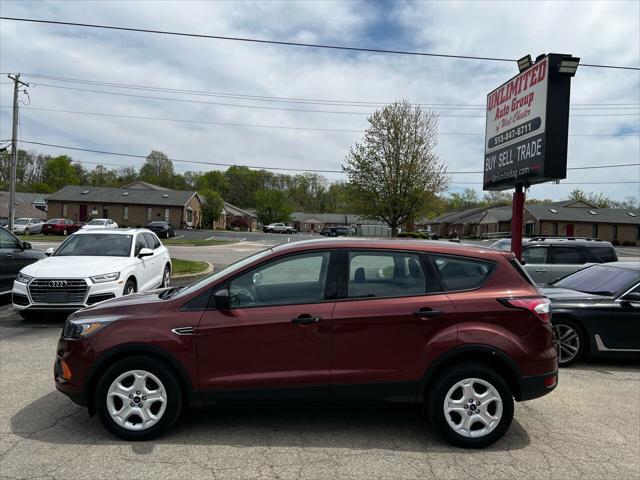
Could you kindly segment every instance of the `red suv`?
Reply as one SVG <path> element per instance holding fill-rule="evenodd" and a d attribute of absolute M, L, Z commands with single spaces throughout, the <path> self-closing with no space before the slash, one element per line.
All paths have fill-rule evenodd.
<path fill-rule="evenodd" d="M 150 439 L 171 427 L 185 406 L 267 404 L 282 406 L 319 402 L 346 403 L 426 403 L 432 424 L 452 443 L 467 447 L 483 447 L 499 439 L 511 425 L 514 409 L 513 399 L 524 401 L 549 393 L 557 384 L 557 353 L 552 340 L 548 299 L 542 296 L 511 253 L 456 244 L 403 240 L 397 241 L 333 239 L 289 243 L 254 255 L 187 287 L 164 289 L 105 301 L 70 315 L 59 341 L 54 375 L 57 388 L 98 416 L 109 431 L 127 440 Z"/>

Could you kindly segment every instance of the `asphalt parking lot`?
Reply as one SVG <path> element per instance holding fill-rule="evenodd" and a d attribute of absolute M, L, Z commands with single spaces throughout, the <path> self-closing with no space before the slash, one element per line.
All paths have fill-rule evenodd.
<path fill-rule="evenodd" d="M 417 409 L 371 410 L 367 409 L 211 410 L 186 412 L 176 427 L 167 435 L 152 442 L 130 443 L 118 440 L 105 431 L 96 417 L 90 418 L 85 409 L 75 405 L 53 387 L 52 364 L 62 319 L 22 321 L 7 304 L 0 306 L 0 479 L 41 478 L 45 479 L 234 478 L 361 478 L 366 479 L 383 478 L 610 479 L 628 479 L 640 477 L 640 365 L 624 363 L 590 363 L 562 370 L 558 389 L 547 397 L 516 405 L 514 425 L 503 439 L 484 451 L 465 451 L 445 444 Z"/>

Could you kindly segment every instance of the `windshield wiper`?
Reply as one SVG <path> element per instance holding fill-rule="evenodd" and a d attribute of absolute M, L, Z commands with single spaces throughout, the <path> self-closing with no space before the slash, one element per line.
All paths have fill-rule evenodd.
<path fill-rule="evenodd" d="M 159 298 L 164 299 L 169 299 L 173 297 L 176 293 L 185 288 L 184 286 L 179 286 L 181 287 L 174 287 L 162 292 L 159 296 Z"/>

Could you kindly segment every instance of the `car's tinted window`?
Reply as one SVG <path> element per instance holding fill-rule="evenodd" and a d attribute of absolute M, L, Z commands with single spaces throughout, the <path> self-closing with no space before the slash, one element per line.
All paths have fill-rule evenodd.
<path fill-rule="evenodd" d="M 21 218 L 23 219 L 18 219 L 14 221 L 14 225 L 26 225 L 29 223 L 29 219 Z"/>
<path fill-rule="evenodd" d="M 147 245 L 154 250 L 160 247 L 161 245 L 158 239 L 152 234 L 148 233 L 144 233 Z"/>
<path fill-rule="evenodd" d="M 51 219 L 46 222 L 48 224 L 54 224 L 63 223 L 63 219 Z"/>
<path fill-rule="evenodd" d="M 547 263 L 547 247 L 530 247 L 523 250 L 522 256 L 524 261 L 528 264 L 542 264 Z"/>
<path fill-rule="evenodd" d="M 426 294 L 426 276 L 418 254 L 402 252 L 349 252 L 349 273 L 347 289 L 348 298 L 389 297 Z"/>
<path fill-rule="evenodd" d="M 69 237 L 55 251 L 54 256 L 108 256 L 129 257 L 131 249 L 132 235 L 116 235 L 95 233 L 97 234 L 75 234 Z"/>
<path fill-rule="evenodd" d="M 275 261 L 251 270 L 232 280 L 229 285 L 231 306 L 235 308 L 287 304 L 314 303 L 324 299 L 325 286 L 330 256 L 329 252 L 314 252 L 314 253 L 298 255 Z"/>
<path fill-rule="evenodd" d="M 584 250 L 587 262 L 595 262 L 600 263 L 617 261 L 617 256 L 614 248 L 607 246 L 594 246 L 588 245 Z"/>
<path fill-rule="evenodd" d="M 142 248 L 150 248 L 145 238 L 144 234 L 140 233 L 141 234 L 138 234 L 136 238 L 135 249 L 135 256 L 139 255 L 140 252 Z"/>
<path fill-rule="evenodd" d="M 0 227 L 0 248 L 4 248 L 11 249 L 20 248 L 19 241 L 12 235 L 6 230 Z"/>
<path fill-rule="evenodd" d="M 485 283 L 497 265 L 492 262 L 464 257 L 446 256 L 433 255 L 433 259 L 436 267 L 444 284 L 444 288 L 448 291 L 467 290 L 478 288 Z"/>
<path fill-rule="evenodd" d="M 552 263 L 557 264 L 583 264 L 584 262 L 578 248 L 566 246 L 552 246 L 552 256 L 553 260 Z"/>

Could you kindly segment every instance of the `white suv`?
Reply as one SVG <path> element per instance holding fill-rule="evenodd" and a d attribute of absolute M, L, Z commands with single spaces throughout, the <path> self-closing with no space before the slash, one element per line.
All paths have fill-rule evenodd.
<path fill-rule="evenodd" d="M 83 229 L 117 229 L 118 227 L 117 223 L 110 219 L 96 218 L 98 219 L 93 219 L 81 228 Z"/>
<path fill-rule="evenodd" d="M 12 302 L 23 318 L 27 318 L 32 312 L 75 310 L 109 299 L 142 291 L 169 286 L 171 274 L 171 259 L 168 251 L 155 234 L 145 229 L 111 230 L 94 230 L 88 229 L 79 231 L 69 237 L 58 247 L 47 251 L 49 257 L 23 268 L 13 283 Z"/>

